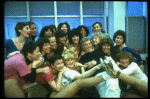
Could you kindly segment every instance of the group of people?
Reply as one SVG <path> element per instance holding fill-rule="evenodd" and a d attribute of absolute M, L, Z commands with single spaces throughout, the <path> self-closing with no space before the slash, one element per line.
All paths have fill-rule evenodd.
<path fill-rule="evenodd" d="M 86 26 L 82 25 L 79 26 L 70 30 L 70 26 L 67 22 L 59 24 L 57 29 L 55 25 L 45 26 L 40 31 L 39 37 L 35 42 L 36 32 L 36 23 L 29 21 L 27 22 L 17 22 L 15 29 L 18 37 L 16 38 L 6 40 L 5 44 L 6 54 L 6 60 L 4 60 L 4 91 L 5 97 L 27 97 L 25 93 L 28 93 L 24 90 L 28 87 L 26 85 L 46 84 L 53 89 L 47 96 L 51 98 L 55 97 L 76 97 L 83 98 L 84 96 L 76 94 L 81 90 L 85 92 L 84 88 L 87 88 L 86 93 L 90 93 L 90 88 L 94 87 L 97 91 L 98 96 L 103 98 L 110 97 L 122 98 L 123 97 L 148 97 L 148 79 L 144 72 L 144 67 L 140 55 L 132 50 L 124 44 L 126 41 L 126 36 L 125 31 L 119 30 L 114 33 L 113 39 L 110 38 L 108 34 L 104 31 L 100 22 L 95 22 L 92 26 L 92 37 L 88 38 L 89 30 Z"/>

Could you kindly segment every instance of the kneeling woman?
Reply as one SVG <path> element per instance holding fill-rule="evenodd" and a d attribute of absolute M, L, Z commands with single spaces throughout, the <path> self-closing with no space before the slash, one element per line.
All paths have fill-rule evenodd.
<path fill-rule="evenodd" d="M 109 78 L 105 75 L 101 75 L 96 77 L 85 78 L 87 77 L 88 77 L 97 70 L 99 70 L 101 68 L 101 64 L 98 64 L 100 65 L 94 67 L 87 72 L 82 74 L 79 73 L 79 72 L 72 70 L 71 70 L 68 68 L 64 66 L 64 64 L 63 57 L 58 55 L 55 55 L 51 56 L 51 57 L 49 61 L 51 65 L 52 69 L 58 72 L 62 72 L 63 74 L 61 86 L 61 88 L 60 92 L 55 92 L 57 91 L 52 92 L 50 96 L 52 98 L 61 97 L 61 98 L 65 97 L 66 98 L 73 97 L 79 90 L 80 89 L 86 87 L 91 87 L 95 85 L 108 79 Z M 77 79 L 79 78 L 83 78 L 85 79 Z M 78 80 L 75 80 L 76 79 Z"/>

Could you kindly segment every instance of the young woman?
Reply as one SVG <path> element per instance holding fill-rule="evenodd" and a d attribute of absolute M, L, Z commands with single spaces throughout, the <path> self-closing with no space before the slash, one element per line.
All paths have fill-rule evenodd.
<path fill-rule="evenodd" d="M 49 26 L 44 26 L 41 30 L 40 35 L 39 33 L 39 37 L 44 37 L 48 34 L 53 34 L 53 29 Z"/>
<path fill-rule="evenodd" d="M 91 38 L 93 42 L 94 50 L 97 50 L 99 46 L 100 42 L 103 38 L 106 38 L 106 36 L 102 34 L 99 33 L 99 32 L 95 32 L 93 33 Z"/>
<path fill-rule="evenodd" d="M 40 63 L 39 56 L 41 53 L 40 54 L 39 48 L 34 42 L 30 41 L 25 43 L 22 49 L 23 53 L 23 55 L 21 54 L 16 54 L 11 57 L 8 59 L 4 61 L 4 89 L 5 97 L 9 97 L 14 98 L 19 97 L 17 98 L 25 97 L 25 95 L 22 88 L 20 87 L 26 82 L 34 83 L 33 82 L 35 81 L 36 77 L 36 73 L 40 72 L 36 69 L 36 65 Z M 31 71 L 29 69 L 27 65 L 31 64 L 32 62 Z"/>
<path fill-rule="evenodd" d="M 48 38 L 50 43 L 50 53 L 47 54 L 48 60 L 53 54 L 54 56 L 54 54 L 56 50 L 58 45 L 57 44 L 55 35 L 51 34 L 46 35 L 46 38 Z"/>
<path fill-rule="evenodd" d="M 87 37 L 89 34 L 89 30 L 86 26 L 82 25 L 81 25 L 77 27 L 77 31 L 81 34 L 81 38 Z"/>
<path fill-rule="evenodd" d="M 144 65 L 142 64 L 142 60 L 140 54 L 135 52 L 124 44 L 126 41 L 126 35 L 124 31 L 120 30 L 119 30 L 115 32 L 113 36 L 113 40 L 116 44 L 115 49 L 116 49 L 116 53 L 120 52 L 122 50 L 127 51 L 131 53 L 132 53 L 132 54 L 135 58 L 134 57 L 134 62 L 136 62 L 143 72 L 144 70 Z"/>
<path fill-rule="evenodd" d="M 106 56 L 111 56 L 116 62 L 116 52 L 114 47 L 114 43 L 113 43 L 112 39 L 108 38 L 103 38 L 105 39 L 102 39 L 99 45 L 99 49 L 103 51 L 104 54 L 105 52 L 105 56 L 108 55 Z M 103 58 L 104 60 L 104 56 L 100 56 Z"/>
<path fill-rule="evenodd" d="M 27 24 L 29 25 L 30 31 L 29 39 L 34 42 L 35 42 L 35 37 L 37 36 L 36 33 L 36 26 L 34 22 L 28 21 Z"/>
<path fill-rule="evenodd" d="M 63 53 L 62 56 L 64 59 L 64 65 L 69 68 L 69 69 L 78 71 L 78 72 L 83 73 L 86 71 L 83 69 L 87 67 L 86 63 L 85 65 L 80 64 L 82 63 L 77 62 L 74 60 L 74 56 L 70 53 Z"/>
<path fill-rule="evenodd" d="M 60 23 L 57 28 L 57 30 L 63 30 L 68 36 L 68 34 L 70 31 L 70 25 L 66 22 L 64 23 Z"/>
<path fill-rule="evenodd" d="M 75 27 L 74 29 L 72 29 L 68 35 L 69 42 L 69 46 L 71 46 L 75 47 L 75 48 L 78 53 L 79 56 L 80 52 L 80 45 L 79 44 L 81 40 L 81 35 L 77 30 Z"/>
<path fill-rule="evenodd" d="M 95 22 L 92 26 L 92 32 L 97 32 L 102 33 L 107 36 L 109 37 L 109 34 L 104 32 L 103 27 L 102 29 L 102 24 L 99 22 Z"/>
<path fill-rule="evenodd" d="M 117 59 L 118 63 L 116 64 L 112 58 L 110 57 L 105 58 L 109 60 L 112 62 L 114 69 L 118 71 L 119 71 L 120 69 L 121 73 L 127 74 L 133 77 L 146 83 L 148 83 L 148 79 L 146 75 L 142 72 L 138 65 L 134 62 L 133 61 L 133 57 L 131 53 L 130 52 L 122 51 L 117 54 Z M 141 94 L 137 92 L 137 88 L 136 90 L 133 86 L 133 88 L 131 88 L 130 93 L 128 90 L 127 92 L 129 92 L 129 93 L 125 96 L 127 97 L 128 94 L 130 94 L 130 98 L 132 95 L 136 96 L 140 96 Z M 122 90 L 123 91 L 121 92 L 126 91 L 127 88 L 126 83 L 123 83 L 125 82 L 121 80 L 120 83 L 121 85 L 120 86 Z"/>
<path fill-rule="evenodd" d="M 57 44 L 59 45 L 57 46 L 63 45 L 68 46 L 69 43 L 67 41 L 67 35 L 64 31 L 60 30 L 59 30 L 57 31 L 56 31 L 55 35 Z"/>
<path fill-rule="evenodd" d="M 30 31 L 29 24 L 28 26 L 27 22 L 18 22 L 15 27 L 15 30 L 18 37 L 16 38 L 6 40 L 5 44 L 6 52 L 6 56 L 10 55 L 8 54 L 15 51 L 21 51 L 23 46 L 26 41 L 28 41 L 30 40 L 26 38 L 29 38 Z M 7 57 L 6 58 L 7 60 Z"/>
<path fill-rule="evenodd" d="M 99 65 L 93 68 L 87 72 L 82 74 L 78 73 L 77 71 L 71 70 L 68 68 L 64 66 L 64 62 L 62 57 L 58 55 L 53 55 L 50 59 L 49 61 L 51 65 L 51 66 L 56 72 L 59 71 L 63 71 L 62 84 L 60 92 L 55 92 L 55 91 L 51 93 L 50 97 L 53 98 L 59 97 L 60 98 L 69 98 L 74 96 L 79 90 L 80 89 L 86 87 L 90 87 L 95 85 L 99 83 L 104 81 L 109 78 L 107 74 L 105 76 L 104 74 L 96 77 L 85 78 L 87 77 L 88 77 L 97 70 L 99 70 L 101 67 L 101 65 Z M 84 78 L 85 79 L 78 79 L 80 78 Z M 75 80 L 76 79 L 78 80 Z"/>

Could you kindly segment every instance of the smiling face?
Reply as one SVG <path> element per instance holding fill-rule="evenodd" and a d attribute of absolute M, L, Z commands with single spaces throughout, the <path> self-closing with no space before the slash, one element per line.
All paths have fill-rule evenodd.
<path fill-rule="evenodd" d="M 54 69 L 57 71 L 61 71 L 64 67 L 64 63 L 63 59 L 59 59 L 55 61 L 53 65 L 51 63 L 51 65 L 53 68 Z"/>
<path fill-rule="evenodd" d="M 30 34 L 33 36 L 35 36 L 36 32 L 36 28 L 35 24 L 32 24 L 30 27 Z"/>
<path fill-rule="evenodd" d="M 39 48 L 38 46 L 33 52 L 34 53 L 28 53 L 28 56 L 31 57 L 32 60 L 38 60 L 39 59 L 39 55 L 41 55 Z"/>
<path fill-rule="evenodd" d="M 100 43 L 100 41 L 99 37 L 95 36 L 93 39 L 94 46 L 95 45 L 96 45 Z"/>
<path fill-rule="evenodd" d="M 94 31 L 99 32 L 101 32 L 101 28 L 102 29 L 98 23 L 94 25 Z"/>
<path fill-rule="evenodd" d="M 80 31 L 82 38 L 86 36 L 86 32 L 84 28 L 82 27 Z"/>
<path fill-rule="evenodd" d="M 103 44 L 102 47 L 102 51 L 103 49 L 104 53 L 110 54 L 111 45 L 109 44 Z"/>
<path fill-rule="evenodd" d="M 74 59 L 70 57 L 64 60 L 65 64 L 65 66 L 69 67 L 69 68 L 73 67 L 73 61 Z"/>
<path fill-rule="evenodd" d="M 68 28 L 67 28 L 66 24 L 64 24 L 61 26 L 61 30 L 63 30 L 66 34 L 68 32 Z"/>
<path fill-rule="evenodd" d="M 62 36 L 64 37 L 59 37 L 59 42 L 63 44 L 67 43 L 66 42 L 66 36 Z"/>
<path fill-rule="evenodd" d="M 129 63 L 129 58 L 121 58 L 120 61 L 122 67 L 128 67 Z"/>
<path fill-rule="evenodd" d="M 47 29 L 49 30 L 45 31 L 45 36 L 48 34 L 52 34 L 52 33 L 51 29 Z"/>
<path fill-rule="evenodd" d="M 24 26 L 22 30 L 21 29 L 17 30 L 22 34 L 19 36 L 25 36 L 23 37 L 28 38 L 30 33 L 30 30 L 29 25 L 25 25 L 27 26 Z"/>
<path fill-rule="evenodd" d="M 56 38 L 55 37 L 51 37 L 49 38 L 50 44 L 50 48 L 52 49 L 56 49 L 57 47 Z"/>
<path fill-rule="evenodd" d="M 72 41 L 74 44 L 78 44 L 79 42 L 79 35 L 75 35 L 72 37 Z"/>
<path fill-rule="evenodd" d="M 115 41 L 116 45 L 120 45 L 123 44 L 123 36 L 121 35 L 117 35 L 115 39 Z"/>
<path fill-rule="evenodd" d="M 50 43 L 44 43 L 43 47 L 42 48 L 42 52 L 49 53 L 50 53 Z"/>
<path fill-rule="evenodd" d="M 86 53 L 87 52 L 91 53 L 93 51 L 91 42 L 92 41 L 88 40 L 84 42 L 83 43 L 83 49 Z"/>

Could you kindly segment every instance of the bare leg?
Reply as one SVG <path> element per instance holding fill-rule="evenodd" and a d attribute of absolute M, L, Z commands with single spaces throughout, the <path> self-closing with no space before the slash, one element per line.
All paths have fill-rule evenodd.
<path fill-rule="evenodd" d="M 79 79 L 68 85 L 59 92 L 53 92 L 50 97 L 53 98 L 58 98 L 59 97 L 64 98 L 68 98 L 72 97 L 77 93 L 79 89 L 86 87 L 91 87 L 95 85 L 104 81 L 105 81 L 102 76 L 98 76 L 96 77 L 92 77 L 83 79 Z"/>
<path fill-rule="evenodd" d="M 22 90 L 19 84 L 19 81 L 14 79 L 7 79 L 9 80 L 5 80 L 4 83 L 4 93 L 6 98 L 25 98 L 25 93 L 24 95 L 23 88 Z"/>

